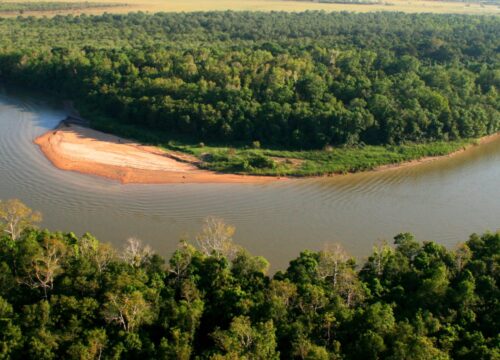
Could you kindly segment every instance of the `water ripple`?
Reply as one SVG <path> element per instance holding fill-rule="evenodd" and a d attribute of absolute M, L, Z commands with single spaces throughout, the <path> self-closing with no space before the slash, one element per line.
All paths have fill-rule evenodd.
<path fill-rule="evenodd" d="M 433 239 L 449 245 L 465 239 L 469 233 L 499 228 L 498 215 L 500 211 L 500 188 L 497 180 L 500 174 L 500 142 L 485 145 L 452 159 L 384 172 L 359 174 L 326 178 L 293 180 L 269 184 L 214 184 L 124 185 L 96 177 L 55 169 L 32 141 L 35 137 L 52 128 L 64 117 L 64 111 L 48 106 L 44 99 L 7 90 L 0 95 L 0 198 L 19 198 L 44 213 L 44 225 L 56 230 L 92 231 L 100 238 L 120 246 L 128 236 L 139 236 L 161 253 L 167 254 L 175 247 L 179 237 L 187 234 L 192 237 L 198 230 L 203 218 L 209 215 L 221 216 L 238 228 L 235 240 L 255 253 L 266 256 L 276 268 L 283 268 L 287 262 L 305 248 L 318 249 L 327 241 L 342 242 L 353 254 L 362 256 L 367 254 L 376 240 L 382 238 L 388 239 L 400 231 L 412 231 L 421 239 Z"/>

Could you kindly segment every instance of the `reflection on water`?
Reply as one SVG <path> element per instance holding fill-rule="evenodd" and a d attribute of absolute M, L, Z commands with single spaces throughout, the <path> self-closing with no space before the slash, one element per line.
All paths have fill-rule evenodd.
<path fill-rule="evenodd" d="M 3 89 L 0 93 L 0 198 L 18 198 L 44 214 L 44 225 L 54 230 L 74 231 L 78 234 L 89 231 L 119 247 L 127 237 L 136 236 L 153 246 L 158 252 L 166 255 L 174 249 L 180 237 L 192 237 L 198 229 L 203 218 L 208 215 L 220 216 L 237 227 L 236 241 L 246 247 L 253 253 L 266 256 L 275 269 L 284 268 L 289 260 L 305 248 L 320 249 L 326 241 L 341 242 L 353 255 L 364 256 L 370 252 L 372 244 L 380 239 L 390 239 L 400 231 L 414 232 L 419 240 L 431 239 L 450 246 L 466 239 L 470 233 L 497 229 L 500 225 L 500 140 L 486 144 L 452 158 L 384 172 L 358 174 L 318 179 L 296 180 L 267 184 L 211 184 L 125 185 L 99 178 L 55 169 L 32 142 L 36 136 L 53 127 L 65 116 L 63 110 L 45 100 Z"/>

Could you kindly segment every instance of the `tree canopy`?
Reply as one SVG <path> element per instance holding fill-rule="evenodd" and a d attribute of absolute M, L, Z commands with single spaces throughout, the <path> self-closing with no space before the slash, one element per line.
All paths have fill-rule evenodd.
<path fill-rule="evenodd" d="M 382 13 L 361 14 L 310 12 L 295 14 L 285 13 L 213 12 L 181 14 L 143 14 L 88 16 L 56 16 L 50 19 L 22 18 L 0 20 L 0 77 L 13 82 L 57 92 L 76 101 L 79 108 L 89 113 L 95 122 L 107 123 L 112 118 L 120 123 L 200 141 L 252 144 L 304 149 L 319 149 L 332 145 L 391 144 L 480 137 L 500 130 L 498 87 L 500 83 L 499 52 L 500 18 L 493 16 L 476 16 Z"/>
<path fill-rule="evenodd" d="M 89 233 L 79 237 L 72 233 L 61 233 L 27 227 L 15 238 L 5 232 L 0 237 L 0 358 L 5 359 L 267 359 L 497 359 L 500 355 L 499 321 L 500 317 L 500 233 L 473 234 L 469 240 L 451 250 L 433 242 L 418 243 L 410 233 L 395 236 L 393 245 L 379 243 L 363 263 L 348 255 L 339 244 L 330 245 L 319 251 L 304 250 L 286 269 L 271 276 L 266 273 L 268 264 L 262 257 L 252 255 L 232 243 L 233 228 L 219 219 L 208 218 L 198 238 L 199 248 L 183 240 L 167 261 L 136 240 L 130 240 L 120 252 L 97 240 Z M 238 249 L 229 256 L 219 250 L 222 243 Z"/>

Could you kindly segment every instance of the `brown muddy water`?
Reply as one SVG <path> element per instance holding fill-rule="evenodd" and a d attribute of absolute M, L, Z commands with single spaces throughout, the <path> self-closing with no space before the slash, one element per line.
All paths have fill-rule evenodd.
<path fill-rule="evenodd" d="M 38 97 L 15 90 L 0 88 L 0 199 L 18 198 L 44 214 L 43 226 L 52 230 L 73 231 L 78 235 L 88 231 L 96 235 L 101 240 L 120 247 L 128 237 L 138 237 L 162 255 L 168 256 L 182 237 L 193 238 L 205 217 L 211 215 L 221 217 L 237 228 L 235 241 L 257 255 L 263 255 L 271 262 L 273 270 L 284 269 L 289 261 L 305 249 L 319 250 L 328 242 L 341 242 L 352 254 L 361 258 L 369 254 L 374 243 L 382 239 L 391 240 L 398 232 L 413 232 L 419 240 L 433 240 L 450 247 L 467 239 L 470 233 L 500 229 L 500 140 L 485 144 L 451 158 L 383 172 L 366 173 L 326 178 L 295 180 L 264 184 L 206 184 L 126 185 L 96 177 L 55 169 L 33 143 L 34 138 L 55 126 L 66 116 L 62 108 Z"/>

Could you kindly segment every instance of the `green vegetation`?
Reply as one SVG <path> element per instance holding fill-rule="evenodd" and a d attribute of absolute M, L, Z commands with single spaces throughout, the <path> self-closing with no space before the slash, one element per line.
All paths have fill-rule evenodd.
<path fill-rule="evenodd" d="M 500 355 L 500 234 L 472 235 L 468 241 L 451 250 L 432 242 L 417 243 L 410 234 L 396 235 L 393 247 L 385 243 L 378 244 L 365 262 L 359 264 L 338 245 L 327 246 L 321 251 L 303 251 L 285 270 L 270 276 L 265 273 L 269 265 L 264 258 L 252 255 L 232 242 L 235 229 L 214 218 L 208 218 L 196 239 L 196 247 L 183 240 L 167 262 L 135 239 L 130 239 L 120 253 L 89 234 L 78 237 L 71 233 L 54 233 L 32 227 L 39 217 L 18 201 L 13 200 L 0 203 L 0 357 L 4 359 L 299 359 L 430 359 L 498 359 Z"/>
<path fill-rule="evenodd" d="M 309 12 L 300 14 L 214 12 L 183 14 L 143 14 L 88 16 L 57 16 L 51 19 L 20 18 L 0 20 L 0 75 L 3 79 L 35 88 L 50 90 L 77 101 L 77 107 L 89 116 L 95 127 L 126 131 L 137 139 L 153 133 L 157 144 L 176 147 L 202 157 L 202 165 L 212 169 L 250 173 L 307 175 L 370 169 L 374 166 L 457 150 L 469 140 L 500 130 L 500 61 L 500 18 L 451 15 L 363 14 Z M 205 143 L 203 149 L 191 145 Z"/>
<path fill-rule="evenodd" d="M 177 146 L 176 148 L 195 155 L 202 159 L 201 166 L 211 170 L 223 172 L 230 172 L 247 174 L 268 175 L 319 176 L 317 175 L 348 173 L 371 170 L 383 165 L 399 163 L 418 159 L 429 156 L 439 156 L 448 154 L 461 149 L 468 145 L 466 141 L 440 142 L 425 144 L 416 144 L 384 147 L 378 146 L 349 147 L 329 150 L 284 151 L 280 150 L 236 150 L 232 148 L 210 147 L 197 147 Z"/>
<path fill-rule="evenodd" d="M 474 143 L 473 140 L 437 141 L 422 144 L 412 143 L 399 145 L 377 146 L 373 145 L 330 147 L 320 150 L 288 150 L 268 148 L 263 150 L 258 142 L 248 145 L 240 143 L 232 144 L 207 145 L 203 143 L 194 143 L 184 138 L 172 137 L 166 132 L 162 133 L 145 129 L 141 129 L 134 125 L 124 125 L 111 119 L 102 120 L 98 115 L 89 117 L 94 119 L 93 126 L 101 131 L 117 134 L 127 138 L 133 138 L 143 143 L 152 144 L 163 148 L 168 151 L 183 152 L 197 157 L 196 165 L 202 168 L 219 172 L 258 175 L 279 176 L 320 176 L 326 174 L 341 174 L 372 170 L 381 166 L 400 163 L 428 157 L 443 156 L 461 150 Z"/>
<path fill-rule="evenodd" d="M 18 12 L 22 13 L 26 11 L 29 12 L 52 11 L 84 10 L 85 9 L 102 8 L 122 6 L 126 6 L 128 4 L 112 3 L 86 2 L 0 2 L 0 12 Z"/>

